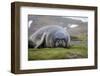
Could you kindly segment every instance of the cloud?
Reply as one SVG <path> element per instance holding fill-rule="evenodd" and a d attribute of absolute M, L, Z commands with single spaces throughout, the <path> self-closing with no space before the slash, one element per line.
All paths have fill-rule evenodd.
<path fill-rule="evenodd" d="M 69 28 L 75 28 L 79 26 L 80 25 L 73 24 L 69 26 L 71 27 Z"/>
<path fill-rule="evenodd" d="M 70 18 L 76 20 L 81 20 L 83 22 L 88 22 L 88 17 L 63 17 L 66 18 Z"/>

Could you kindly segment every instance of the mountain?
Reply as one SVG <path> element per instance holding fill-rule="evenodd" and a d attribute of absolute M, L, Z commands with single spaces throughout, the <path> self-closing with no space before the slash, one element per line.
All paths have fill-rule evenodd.
<path fill-rule="evenodd" d="M 86 17 L 80 17 L 82 18 L 76 17 L 74 17 L 70 18 L 72 17 L 58 16 L 52 16 L 48 15 L 50 16 L 46 15 L 29 15 L 28 18 L 28 23 L 31 19 L 32 22 L 29 28 L 28 29 L 28 36 L 29 36 L 33 33 L 40 28 L 44 26 L 57 25 L 64 27 L 67 27 L 67 31 L 69 32 L 71 36 L 79 36 L 85 34 L 83 35 L 87 35 L 88 27 L 88 21 L 82 21 L 82 19 L 86 19 Z M 72 25 L 79 25 L 77 27 L 71 28 Z"/>

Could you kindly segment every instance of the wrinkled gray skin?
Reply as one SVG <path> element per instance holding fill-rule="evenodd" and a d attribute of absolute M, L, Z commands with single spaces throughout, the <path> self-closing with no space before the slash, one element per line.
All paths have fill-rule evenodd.
<path fill-rule="evenodd" d="M 70 45 L 70 37 L 67 31 L 66 32 L 66 28 L 65 30 L 64 28 L 60 26 L 55 25 L 51 26 L 53 25 L 49 26 L 45 26 L 39 29 L 29 37 L 29 45 L 31 45 L 31 47 L 36 48 L 52 48 L 61 47 L 68 48 Z"/>

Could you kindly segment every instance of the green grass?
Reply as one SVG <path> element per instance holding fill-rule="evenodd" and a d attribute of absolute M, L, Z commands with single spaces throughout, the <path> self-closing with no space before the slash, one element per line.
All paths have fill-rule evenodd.
<path fill-rule="evenodd" d="M 69 59 L 82 58 L 87 58 L 88 56 L 88 51 L 86 46 L 82 45 L 75 45 L 77 46 L 72 46 L 68 49 L 69 48 L 42 48 L 38 49 L 30 48 L 28 50 L 28 60 L 45 60 L 58 59 Z"/>

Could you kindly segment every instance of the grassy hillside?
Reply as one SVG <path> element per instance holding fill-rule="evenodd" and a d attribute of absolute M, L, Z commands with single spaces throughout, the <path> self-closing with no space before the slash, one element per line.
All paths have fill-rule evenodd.
<path fill-rule="evenodd" d="M 44 60 L 57 59 L 68 59 L 81 58 L 87 58 L 88 54 L 87 56 L 87 47 L 83 45 L 81 46 L 82 45 L 78 46 L 80 45 L 76 46 L 71 46 L 69 49 L 65 48 L 48 48 L 34 49 L 30 48 L 32 49 L 29 49 L 28 56 L 28 60 Z"/>

